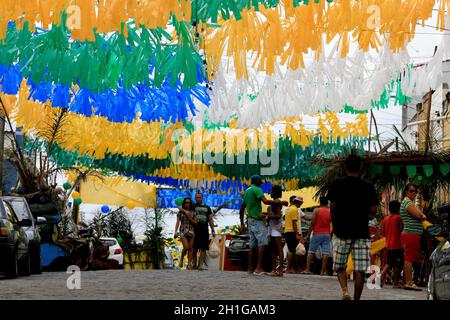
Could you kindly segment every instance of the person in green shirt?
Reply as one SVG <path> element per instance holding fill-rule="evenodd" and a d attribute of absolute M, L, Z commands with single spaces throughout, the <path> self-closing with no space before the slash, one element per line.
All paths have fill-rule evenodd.
<path fill-rule="evenodd" d="M 421 247 L 421 236 L 423 232 L 423 227 L 422 223 L 427 217 L 415 206 L 414 201 L 418 192 L 418 187 L 414 184 L 410 183 L 406 185 L 404 192 L 405 197 L 401 203 L 400 214 L 404 226 L 401 237 L 401 241 L 404 252 L 404 268 L 405 282 L 404 289 L 419 291 L 422 290 L 415 285 L 414 286 L 412 270 L 413 272 L 413 265 L 418 259 Z"/>
<path fill-rule="evenodd" d="M 265 224 L 266 214 L 262 212 L 262 207 L 261 202 L 267 205 L 276 205 L 281 203 L 282 205 L 287 206 L 288 205 L 287 201 L 273 200 L 266 199 L 261 188 L 262 181 L 259 176 L 251 176 L 251 186 L 245 191 L 240 211 L 241 232 L 245 233 L 247 229 L 244 223 L 244 212 L 247 211 L 248 231 L 250 238 L 249 244 L 250 248 L 249 253 L 249 261 L 248 272 L 257 275 L 264 274 L 263 263 L 263 258 L 265 249 L 268 244 L 268 230 Z M 254 271 L 254 259 L 257 255 L 257 265 Z"/>

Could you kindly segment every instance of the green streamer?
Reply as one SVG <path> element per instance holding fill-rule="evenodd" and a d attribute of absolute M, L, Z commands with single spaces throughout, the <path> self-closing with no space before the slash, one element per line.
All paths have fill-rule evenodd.
<path fill-rule="evenodd" d="M 127 38 L 119 32 L 115 32 L 106 36 L 95 34 L 95 42 L 70 41 L 70 33 L 67 29 L 64 18 L 58 26 L 55 25 L 47 32 L 37 34 L 30 32 L 28 23 L 25 23 L 23 29 L 8 28 L 6 38 L 0 45 L 0 64 L 7 66 L 18 64 L 23 67 L 23 76 L 28 77 L 36 84 L 43 82 L 64 84 L 70 86 L 76 84 L 84 88 L 88 88 L 94 92 L 102 92 L 108 89 L 114 89 L 118 87 L 119 80 L 123 82 L 123 86 L 128 90 L 137 83 L 144 83 L 149 84 L 149 67 L 154 66 L 154 84 L 158 87 L 168 79 L 174 87 L 177 80 L 181 80 L 185 88 L 191 88 L 198 84 L 198 72 L 200 68 L 204 79 L 206 76 L 203 61 L 195 46 L 187 24 L 172 18 L 172 23 L 178 35 L 178 44 L 169 44 L 173 39 L 161 28 L 154 29 L 136 28 L 131 21 L 126 24 L 128 34 Z"/>

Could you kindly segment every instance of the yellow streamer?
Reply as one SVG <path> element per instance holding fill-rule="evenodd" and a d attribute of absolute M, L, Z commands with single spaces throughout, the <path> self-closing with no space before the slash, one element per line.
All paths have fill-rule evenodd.
<path fill-rule="evenodd" d="M 67 12 L 67 25 L 72 31 L 72 38 L 79 40 L 94 41 L 94 29 L 101 33 L 106 33 L 116 31 L 120 32 L 122 23 L 127 22 L 131 19 L 135 19 L 137 25 L 142 25 L 148 28 L 166 27 L 172 14 L 180 21 L 190 21 L 191 0 L 159 0 L 147 1 L 125 0 L 100 0 L 96 6 L 97 1 L 89 0 L 1 0 L 0 5 L 0 38 L 5 39 L 7 25 L 8 21 L 14 21 L 21 25 L 27 20 L 32 28 L 39 24 L 46 28 L 52 23 L 59 24 L 63 12 Z"/>
<path fill-rule="evenodd" d="M 360 50 L 367 52 L 370 48 L 378 50 L 382 44 L 380 37 L 386 37 L 390 48 L 395 52 L 404 49 L 406 43 L 410 42 L 414 37 L 417 23 L 425 21 L 432 16 L 432 11 L 436 0 L 411 0 L 407 1 L 391 0 L 368 0 L 362 1 L 334 0 L 330 6 L 324 1 L 303 5 L 293 8 L 291 0 L 282 0 L 277 8 L 262 8 L 257 12 L 252 9 L 242 11 L 242 19 L 237 20 L 233 17 L 228 20 L 220 20 L 221 29 L 206 28 L 205 42 L 209 68 L 215 71 L 219 70 L 220 63 L 224 55 L 233 59 L 237 79 L 248 78 L 247 56 L 253 60 L 253 64 L 260 71 L 264 71 L 269 75 L 273 74 L 275 64 L 279 56 L 282 65 L 286 65 L 291 69 L 304 68 L 303 55 L 310 51 L 320 53 L 323 35 L 328 45 L 333 39 L 338 38 L 342 59 L 348 55 L 350 40 L 354 39 Z M 438 27 L 443 29 L 445 12 L 450 8 L 450 0 L 439 0 Z M 216 75 L 213 71 L 212 79 Z"/>
<path fill-rule="evenodd" d="M 148 123 L 137 119 L 130 123 L 114 123 L 103 117 L 96 116 L 88 117 L 68 112 L 65 119 L 60 133 L 53 140 L 67 150 L 87 155 L 99 159 L 105 158 L 105 153 L 119 154 L 130 157 L 147 154 L 150 159 L 165 159 L 178 150 L 182 156 L 190 156 L 194 161 L 196 156 L 202 155 L 205 151 L 235 155 L 249 150 L 272 149 L 276 146 L 279 136 L 271 130 L 270 124 L 259 129 L 244 129 L 228 128 L 213 131 L 202 128 L 196 129 L 192 134 L 186 131 L 183 123 L 179 122 L 164 126 L 162 120 Z M 18 96 L 1 95 L 6 108 L 18 126 L 23 128 L 24 133 L 33 133 L 46 140 L 51 139 L 48 134 L 56 116 L 61 113 L 62 109 L 49 106 L 49 102 L 44 104 L 29 99 L 29 88 L 23 80 Z M 367 116 L 363 114 L 357 115 L 355 123 L 347 123 L 345 128 L 339 128 L 339 120 L 335 114 L 327 113 L 324 120 L 319 118 L 319 129 L 324 140 L 335 139 L 340 135 L 344 137 L 352 136 L 357 137 L 368 137 L 368 125 Z M 316 134 L 313 130 L 306 129 L 299 118 L 288 118 L 286 122 L 284 137 L 291 137 L 293 146 L 298 145 L 305 147 L 311 145 Z"/>

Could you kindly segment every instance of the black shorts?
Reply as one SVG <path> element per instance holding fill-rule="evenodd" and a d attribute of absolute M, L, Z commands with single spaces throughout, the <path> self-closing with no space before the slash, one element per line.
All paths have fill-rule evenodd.
<path fill-rule="evenodd" d="M 299 241 L 297 240 L 296 233 L 294 232 L 289 232 L 285 233 L 285 239 L 288 249 L 290 253 L 295 253 L 297 245 L 298 245 Z"/>
<path fill-rule="evenodd" d="M 194 231 L 195 235 L 194 240 L 194 248 L 198 250 L 209 250 L 209 232 L 208 225 L 206 224 L 200 224 L 195 226 L 194 227 Z"/>
<path fill-rule="evenodd" d="M 387 250 L 387 261 L 388 265 L 392 267 L 401 269 L 403 268 L 404 260 L 404 254 L 403 249 L 399 249 L 395 250 Z"/>

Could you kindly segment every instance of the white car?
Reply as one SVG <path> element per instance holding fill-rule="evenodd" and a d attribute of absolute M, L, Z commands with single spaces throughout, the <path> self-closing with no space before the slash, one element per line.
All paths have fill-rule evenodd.
<path fill-rule="evenodd" d="M 119 264 L 122 268 L 123 264 L 123 251 L 118 242 L 117 239 L 113 238 L 100 238 L 104 245 L 109 247 L 109 255 L 108 259 L 117 260 Z"/>

